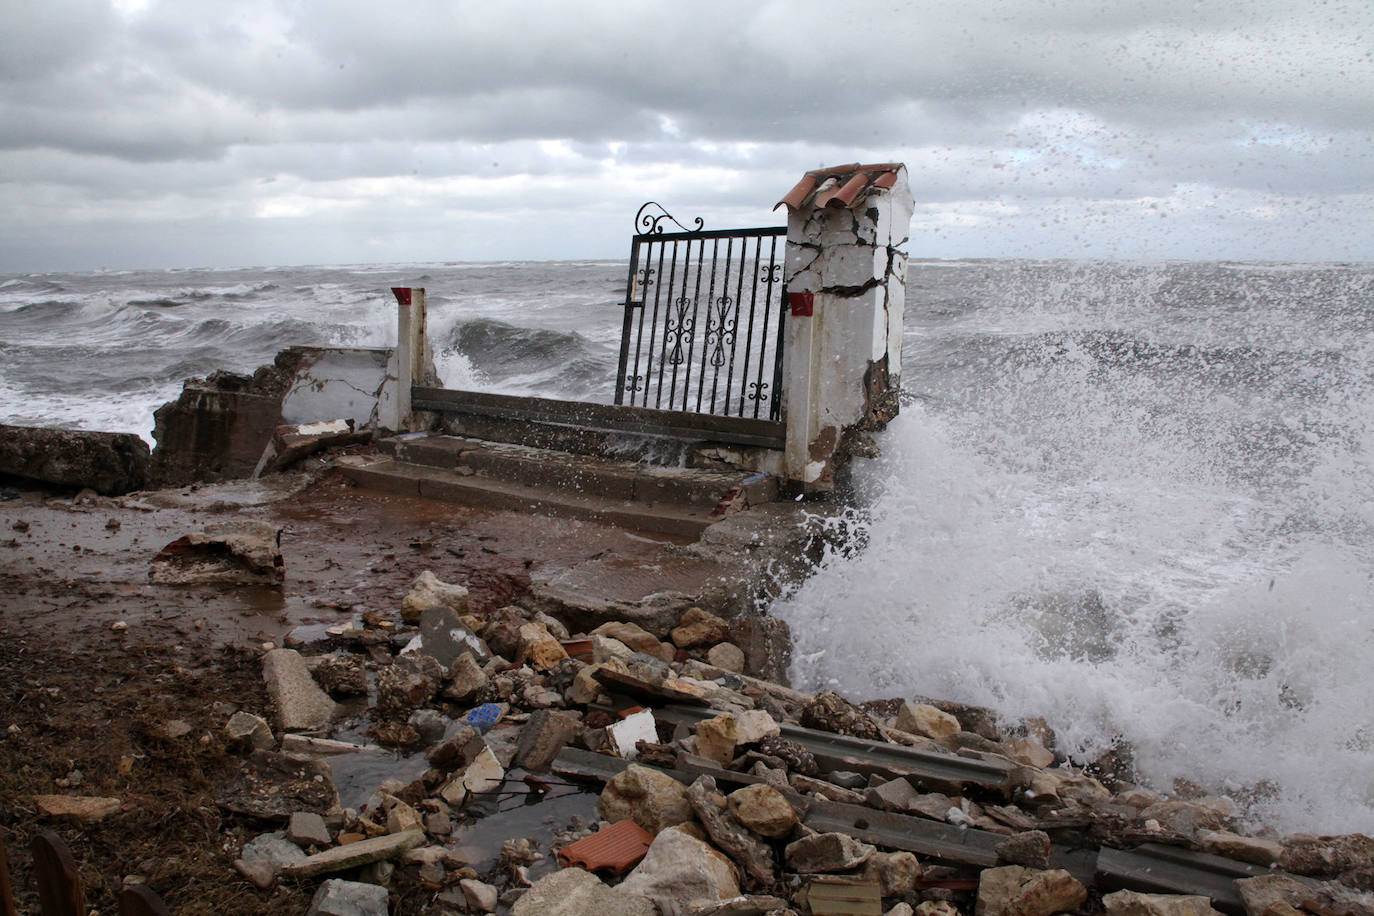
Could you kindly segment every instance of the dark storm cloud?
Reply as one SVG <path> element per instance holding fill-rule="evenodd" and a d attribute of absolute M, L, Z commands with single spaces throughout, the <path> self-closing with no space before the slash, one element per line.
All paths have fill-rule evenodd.
<path fill-rule="evenodd" d="M 1305 203 L 1282 212 L 1322 212 L 1358 223 L 1330 252 L 1346 258 L 1359 249 L 1361 202 L 1371 202 L 1370 124 L 1374 124 L 1374 9 L 1362 0 L 1329 3 L 1042 0 L 931 0 L 857 11 L 836 2 L 701 3 L 333 3 L 55 0 L 38 4 L 10 2 L 0 46 L 0 206 L 31 221 L 0 236 L 12 251 L 42 224 L 57 238 L 181 219 L 250 233 L 270 220 L 306 234 L 328 219 L 339 262 L 386 247 L 394 209 L 411 208 L 410 243 L 429 232 L 449 245 L 444 219 L 508 226 L 515 218 L 579 221 L 579 245 L 615 255 L 637 199 L 673 194 L 685 205 L 755 219 L 807 168 L 857 159 L 907 161 L 920 205 L 950 244 L 979 249 L 1025 235 L 1016 227 L 1111 221 L 1123 257 L 1155 245 L 1160 201 L 1173 201 L 1175 214 L 1222 210 L 1233 217 L 1215 244 L 1231 256 L 1245 247 L 1244 228 L 1279 236 L 1274 197 Z M 1081 253 L 1074 232 L 1037 236 L 1037 247 Z M 1291 226 L 1313 258 L 1328 241 L 1305 222 Z M 1200 216 L 1187 226 L 1204 246 L 1209 225 Z M 389 260 L 428 256 L 413 248 L 380 253 Z M 314 259 L 305 243 L 279 260 Z M 349 227 L 371 247 L 347 246 Z M 1132 248 L 1130 226 L 1151 242 Z"/>

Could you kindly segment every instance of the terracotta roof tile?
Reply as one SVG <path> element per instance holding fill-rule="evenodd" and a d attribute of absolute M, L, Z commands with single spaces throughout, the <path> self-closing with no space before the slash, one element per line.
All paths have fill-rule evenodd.
<path fill-rule="evenodd" d="M 906 167 L 901 163 L 860 164 L 855 163 L 809 171 L 773 208 L 786 205 L 790 212 L 808 208 L 852 208 L 858 206 L 871 192 L 889 189 L 895 185 L 899 171 Z"/>
<path fill-rule="evenodd" d="M 590 871 L 605 870 L 617 875 L 626 873 L 643 858 L 654 837 L 632 820 L 626 818 L 557 851 L 557 856 L 565 865 L 579 865 Z"/>

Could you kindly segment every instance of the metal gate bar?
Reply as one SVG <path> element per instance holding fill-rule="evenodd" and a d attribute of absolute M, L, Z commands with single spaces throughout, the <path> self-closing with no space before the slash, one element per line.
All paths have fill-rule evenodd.
<path fill-rule="evenodd" d="M 648 230 L 633 236 L 624 311 L 615 403 L 669 410 L 775 420 L 781 416 L 781 371 L 785 293 L 778 239 L 786 233 L 785 227 L 704 231 L 699 218 L 689 231 L 664 211 L 657 216 L 645 212 L 652 204 L 646 204 L 636 216 L 636 227 Z M 665 220 L 683 228 L 681 232 L 664 232 Z"/>

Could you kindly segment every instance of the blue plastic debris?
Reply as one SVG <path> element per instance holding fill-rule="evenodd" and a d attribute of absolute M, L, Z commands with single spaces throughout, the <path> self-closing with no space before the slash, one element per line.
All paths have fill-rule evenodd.
<path fill-rule="evenodd" d="M 506 704 L 498 703 L 486 703 L 474 708 L 467 713 L 463 721 L 484 734 L 500 721 L 507 709 Z"/>

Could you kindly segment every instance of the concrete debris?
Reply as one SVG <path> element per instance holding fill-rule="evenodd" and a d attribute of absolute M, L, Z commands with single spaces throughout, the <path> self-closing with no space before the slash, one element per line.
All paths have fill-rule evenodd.
<path fill-rule="evenodd" d="M 141 489 L 147 484 L 151 450 L 137 434 L 0 425 L 0 475 L 19 477 L 59 486 L 93 490 L 103 495 L 118 495 Z"/>
<path fill-rule="evenodd" d="M 956 916 L 1050 916 L 1101 899 L 1104 912 L 1124 916 L 1210 916 L 1211 912 L 1346 913 L 1374 878 L 1374 840 L 1365 837 L 1249 836 L 1238 826 L 1238 810 L 1229 800 L 1194 792 L 1170 797 L 1119 781 L 1110 786 L 1055 756 L 1049 729 L 1026 722 L 1004 736 L 992 711 L 920 697 L 855 704 L 832 691 L 811 696 L 720 665 L 725 633 L 739 627 L 688 606 L 667 644 L 637 623 L 604 622 L 593 632 L 571 632 L 557 619 L 512 606 L 466 616 L 466 590 L 424 574 L 410 593 L 421 638 L 405 652 L 417 629 L 373 613 L 309 663 L 293 650 L 269 650 L 263 668 L 283 728 L 323 732 L 337 709 L 320 686 L 373 699 L 359 730 L 424 753 L 353 808 L 341 808 L 326 759 L 356 760 L 374 774 L 394 758 L 377 748 L 325 737 L 284 734 L 277 754 L 267 723 L 245 710 L 233 713 L 223 731 L 230 747 L 247 756 L 239 778 L 217 796 L 221 808 L 286 826 L 245 846 L 232 865 L 252 886 L 270 889 L 282 875 L 297 881 L 341 873 L 422 888 L 450 911 L 515 913 L 748 914 L 863 912 Z M 632 822 L 642 841 L 620 870 L 633 869 L 618 885 L 568 866 L 531 880 L 536 864 L 597 832 L 592 821 L 573 822 L 550 847 L 519 836 L 506 839 L 497 865 L 480 872 L 456 840 L 465 821 L 502 816 L 517 796 L 532 804 L 578 791 L 575 782 L 601 785 L 596 814 L 610 823 Z"/>
<path fill-rule="evenodd" d="M 285 564 L 280 548 L 280 531 L 268 523 L 249 519 L 237 519 L 209 525 L 201 531 L 186 535 L 168 544 L 154 557 L 149 575 L 152 582 L 165 585 L 203 584 L 207 583 L 280 585 L 285 579 Z"/>
<path fill-rule="evenodd" d="M 292 649 L 272 649 L 265 654 L 263 660 L 263 673 L 269 695 L 276 707 L 278 727 L 284 731 L 309 731 L 326 727 L 337 712 L 337 705 L 318 685 L 312 677 L 300 653 Z"/>
<path fill-rule="evenodd" d="M 33 802 L 43 815 L 55 818 L 66 818 L 87 823 L 99 821 L 116 813 L 121 809 L 122 802 L 119 798 L 105 797 L 57 795 L 34 795 Z"/>
<path fill-rule="evenodd" d="M 385 887 L 338 879 L 323 881 L 314 896 L 305 916 L 387 916 L 389 895 Z"/>

